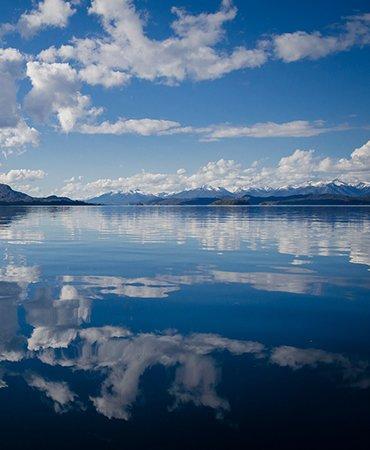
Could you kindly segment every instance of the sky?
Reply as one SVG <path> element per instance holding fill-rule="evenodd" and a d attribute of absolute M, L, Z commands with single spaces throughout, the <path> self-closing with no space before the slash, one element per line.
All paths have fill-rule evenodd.
<path fill-rule="evenodd" d="M 370 8 L 367 1 L 353 0 L 333 1 L 207 0 L 0 0 L 0 182 L 33 195 L 67 195 L 74 198 L 88 198 L 105 192 L 135 189 L 153 193 L 180 191 L 206 185 L 234 190 L 247 187 L 295 185 L 338 178 L 350 183 L 370 182 Z"/>

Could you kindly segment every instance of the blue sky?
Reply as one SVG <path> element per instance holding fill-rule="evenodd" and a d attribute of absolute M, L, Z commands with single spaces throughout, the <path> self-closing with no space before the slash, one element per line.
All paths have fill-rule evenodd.
<path fill-rule="evenodd" d="M 0 136 L 1 156 L 0 181 L 34 194 L 58 193 L 78 197 L 86 197 L 107 191 L 137 188 L 150 192 L 172 191 L 208 184 L 235 189 L 242 186 L 296 184 L 339 177 L 350 182 L 370 181 L 369 107 L 370 101 L 370 9 L 365 1 L 329 1 L 323 2 L 215 0 L 194 1 L 186 0 L 74 0 L 1 0 L 0 93 Z"/>

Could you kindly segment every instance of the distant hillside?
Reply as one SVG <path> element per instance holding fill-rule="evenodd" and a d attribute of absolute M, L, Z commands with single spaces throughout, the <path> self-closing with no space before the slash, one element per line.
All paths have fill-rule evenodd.
<path fill-rule="evenodd" d="M 203 187 L 195 189 L 182 191 L 174 194 L 164 194 L 160 195 L 148 194 L 143 193 L 137 190 L 133 190 L 125 192 L 109 192 L 100 196 L 88 199 L 89 203 L 97 203 L 107 205 L 128 205 L 151 204 L 180 204 L 185 201 L 191 201 L 195 199 L 210 199 L 233 198 L 233 194 L 225 189 L 221 188 L 215 188 L 203 186 Z"/>
<path fill-rule="evenodd" d="M 278 197 L 270 196 L 272 197 L 256 197 L 248 196 L 243 198 L 251 205 L 311 205 L 315 206 L 346 205 L 370 205 L 370 196 L 366 197 L 355 197 L 340 195 L 324 194 L 322 195 L 297 195 Z"/>
<path fill-rule="evenodd" d="M 136 191 L 120 192 L 109 192 L 100 196 L 92 198 L 88 200 L 91 203 L 98 203 L 104 205 L 128 205 L 147 204 L 156 200 L 160 199 L 160 197 L 154 195 L 141 193 L 140 191 L 134 190 Z"/>
<path fill-rule="evenodd" d="M 184 200 L 191 200 L 204 198 L 205 199 L 214 199 L 231 198 L 235 197 L 233 193 L 223 188 L 215 188 L 208 186 L 202 186 L 202 187 L 194 189 L 181 191 L 177 193 L 166 196 L 166 198 Z"/>
<path fill-rule="evenodd" d="M 225 205 L 262 204 L 266 202 L 278 204 L 283 201 L 292 203 L 304 201 L 309 202 L 319 202 L 319 204 L 367 204 L 367 200 L 370 196 L 370 183 L 348 184 L 339 180 L 334 180 L 330 182 L 311 182 L 304 185 L 275 188 L 268 187 L 258 188 L 239 189 L 233 192 L 221 187 L 217 188 L 209 186 L 203 186 L 198 188 L 171 193 L 160 194 L 156 195 L 135 190 L 124 192 L 110 192 L 94 198 L 89 199 L 89 203 L 97 203 L 107 205 L 208 205 L 212 204 Z"/>
<path fill-rule="evenodd" d="M 15 191 L 9 186 L 4 184 L 0 184 L 0 202 L 3 203 L 23 203 L 32 202 L 33 198 L 30 196 L 26 194 L 19 192 Z"/>
<path fill-rule="evenodd" d="M 363 197 L 370 196 L 370 184 L 365 183 L 349 184 L 339 180 L 334 180 L 328 183 L 324 182 L 310 182 L 310 183 L 298 186 L 287 186 L 276 188 L 264 187 L 266 188 L 250 188 L 238 191 L 236 195 L 242 196 L 246 195 L 260 197 L 285 197 L 295 195 L 340 195 L 352 197 Z"/>
<path fill-rule="evenodd" d="M 185 198 L 167 197 L 169 198 L 160 199 L 156 201 L 149 203 L 152 205 L 163 205 L 161 206 L 168 205 L 176 205 L 180 206 L 195 205 L 202 205 L 206 206 L 209 205 L 214 204 L 218 201 L 222 200 L 214 197 L 208 197 L 210 198 L 205 197 L 195 198 L 189 199 Z"/>
<path fill-rule="evenodd" d="M 370 197 L 353 197 L 347 196 L 323 194 L 325 195 L 300 195 L 276 197 L 272 196 L 268 197 L 262 197 L 246 196 L 239 198 L 225 198 L 221 199 L 213 198 L 195 198 L 191 200 L 187 199 L 186 200 L 170 198 L 160 200 L 155 203 L 157 205 L 192 206 L 256 206 L 260 205 L 264 206 L 273 205 L 315 205 L 319 206 L 326 205 L 370 205 Z"/>
<path fill-rule="evenodd" d="M 9 186 L 4 184 L 0 184 L 0 205 L 6 206 L 11 205 L 51 205 L 49 206 L 87 205 L 87 203 L 80 201 L 75 201 L 70 199 L 66 197 L 62 197 L 52 196 L 41 198 L 33 197 L 23 193 L 14 190 Z"/>

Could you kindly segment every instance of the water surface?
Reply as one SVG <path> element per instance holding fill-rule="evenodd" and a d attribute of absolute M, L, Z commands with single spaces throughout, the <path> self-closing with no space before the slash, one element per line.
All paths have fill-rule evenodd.
<path fill-rule="evenodd" d="M 89 448 L 94 449 L 225 449 L 370 448 L 370 208 L 248 208 L 138 207 L 0 208 L 0 435 L 3 449 Z"/>

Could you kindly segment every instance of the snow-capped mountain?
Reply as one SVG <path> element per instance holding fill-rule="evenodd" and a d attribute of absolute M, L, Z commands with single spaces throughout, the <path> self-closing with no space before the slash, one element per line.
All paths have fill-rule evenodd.
<path fill-rule="evenodd" d="M 204 204 L 205 199 L 223 200 L 228 199 L 233 199 L 237 200 L 247 196 L 263 198 L 264 197 L 285 197 L 301 195 L 313 195 L 320 196 L 324 195 L 354 197 L 363 197 L 370 196 L 370 183 L 349 184 L 339 180 L 334 180 L 329 182 L 310 182 L 305 184 L 292 186 L 285 186 L 277 188 L 265 187 L 239 189 L 233 192 L 221 187 L 218 188 L 205 185 L 198 188 L 180 191 L 175 193 L 152 194 L 144 193 L 139 190 L 133 190 L 126 192 L 110 192 L 88 200 L 89 202 L 94 203 L 116 205 L 155 204 L 180 204 L 189 201 L 194 201 L 198 200 L 200 204 Z"/>
<path fill-rule="evenodd" d="M 237 196 L 245 196 L 245 195 L 262 197 L 273 196 L 277 196 L 282 197 L 294 195 L 323 195 L 327 194 L 334 195 L 341 195 L 355 197 L 370 196 L 370 183 L 349 184 L 337 179 L 329 182 L 311 182 L 303 185 L 289 186 L 285 186 L 277 188 L 266 187 L 262 188 L 250 188 L 237 191 Z"/>
<path fill-rule="evenodd" d="M 133 190 L 126 192 L 109 192 L 100 196 L 89 199 L 89 203 L 94 203 L 114 205 L 123 205 L 146 204 L 150 202 L 159 198 L 158 196 L 151 194 L 145 194 L 138 190 Z"/>
<path fill-rule="evenodd" d="M 221 187 L 216 188 L 209 186 L 204 185 L 198 188 L 193 189 L 189 190 L 185 190 L 174 194 L 168 195 L 165 197 L 168 198 L 190 200 L 197 198 L 215 198 L 217 199 L 234 197 L 234 194 L 227 190 Z"/>

